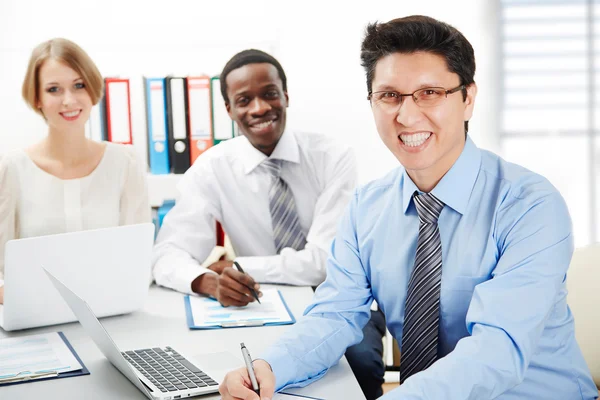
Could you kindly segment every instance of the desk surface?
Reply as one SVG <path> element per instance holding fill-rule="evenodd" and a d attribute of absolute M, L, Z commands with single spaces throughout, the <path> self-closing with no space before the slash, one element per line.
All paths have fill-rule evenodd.
<path fill-rule="evenodd" d="M 100 319 L 103 325 L 121 350 L 127 350 L 154 347 L 171 346 L 192 357 L 204 353 L 228 351 L 236 356 L 239 351 L 239 342 L 244 341 L 253 354 L 257 355 L 292 325 L 282 326 L 204 330 L 191 330 L 187 327 L 182 294 L 152 285 L 144 308 L 131 314 Z M 91 375 L 62 379 L 36 382 L 0 388 L 0 398 L 13 399 L 81 399 L 84 395 L 86 400 L 115 398 L 124 399 L 147 399 L 144 395 L 107 360 L 78 322 L 14 332 L 5 332 L 0 327 L 0 338 L 20 336 L 62 330 L 90 371 Z M 332 368 L 325 377 L 305 388 L 289 391 L 326 399 L 365 400 L 345 358 Z M 311 300 L 313 292 L 309 287 L 280 286 L 281 290 L 294 316 L 298 318 Z M 197 399 L 215 400 L 221 397 L 217 394 L 201 396 Z"/>

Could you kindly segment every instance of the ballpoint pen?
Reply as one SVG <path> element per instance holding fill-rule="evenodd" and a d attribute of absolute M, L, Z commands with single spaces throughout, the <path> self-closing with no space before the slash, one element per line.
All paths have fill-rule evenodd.
<path fill-rule="evenodd" d="M 253 287 L 249 287 L 250 290 L 255 299 L 257 300 L 259 304 L 261 303 L 257 294 Z M 240 272 L 244 274 L 245 274 L 245 272 L 237 261 L 233 261 L 233 263 L 239 271 Z"/>
<path fill-rule="evenodd" d="M 245 346 L 244 342 L 240 343 L 241 347 L 241 349 L 244 360 L 250 379 L 251 380 L 252 388 L 256 394 L 260 394 L 259 391 L 260 391 L 253 367 L 251 358 L 249 352 Z"/>

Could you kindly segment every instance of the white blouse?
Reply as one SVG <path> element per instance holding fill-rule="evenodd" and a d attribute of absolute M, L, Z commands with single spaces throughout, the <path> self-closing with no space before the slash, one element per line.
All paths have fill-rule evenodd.
<path fill-rule="evenodd" d="M 133 147 L 108 142 L 103 156 L 97 167 L 88 175 L 82 178 L 64 180 L 56 177 L 39 168 L 22 149 L 4 154 L 0 160 L 0 287 L 3 283 L 5 245 L 8 240 L 15 239 L 140 223 L 152 221 L 146 179 L 146 168 L 136 157 Z"/>

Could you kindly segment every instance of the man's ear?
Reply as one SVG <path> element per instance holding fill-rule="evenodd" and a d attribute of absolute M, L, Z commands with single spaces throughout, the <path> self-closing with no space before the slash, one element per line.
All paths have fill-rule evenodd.
<path fill-rule="evenodd" d="M 467 91 L 467 95 L 465 101 L 464 100 L 465 107 L 463 119 L 465 121 L 469 121 L 472 116 L 476 97 L 478 89 L 476 83 L 471 83 L 473 84 L 468 85 L 466 89 Z"/>
<path fill-rule="evenodd" d="M 285 91 L 284 90 L 284 94 L 286 101 L 286 108 L 289 107 L 289 97 L 287 92 Z"/>

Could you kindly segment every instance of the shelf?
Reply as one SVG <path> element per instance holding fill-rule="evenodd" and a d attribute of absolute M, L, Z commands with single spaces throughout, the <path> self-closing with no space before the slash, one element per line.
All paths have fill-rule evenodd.
<path fill-rule="evenodd" d="M 156 175 L 148 173 L 147 175 L 149 202 L 151 207 L 160 207 L 165 200 L 172 200 L 176 198 L 178 193 L 177 189 L 177 185 L 183 174 L 172 174 Z"/>

